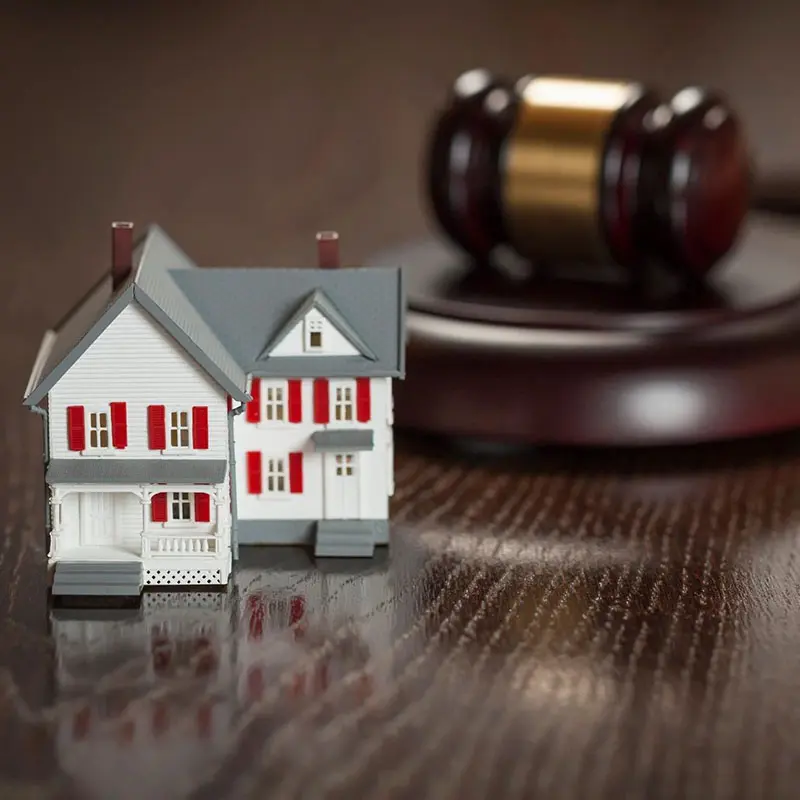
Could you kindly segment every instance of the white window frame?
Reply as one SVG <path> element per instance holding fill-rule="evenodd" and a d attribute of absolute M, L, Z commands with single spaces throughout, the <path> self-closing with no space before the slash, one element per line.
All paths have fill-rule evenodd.
<path fill-rule="evenodd" d="M 305 325 L 305 338 L 304 344 L 306 352 L 320 352 L 324 351 L 324 321 L 321 317 L 314 315 L 306 318 Z M 312 336 L 319 333 L 319 345 L 312 344 Z"/>
<path fill-rule="evenodd" d="M 288 421 L 288 381 L 262 381 L 262 391 L 264 407 L 262 417 L 263 422 L 267 424 L 282 424 Z"/>
<path fill-rule="evenodd" d="M 352 453 L 337 453 L 335 456 L 335 476 L 343 478 L 353 478 L 357 477 L 356 464 L 356 455 Z"/>
<path fill-rule="evenodd" d="M 85 445 L 85 451 L 96 453 L 111 451 L 113 447 L 112 432 L 111 410 L 110 406 L 99 406 L 85 409 L 86 440 Z M 100 415 L 105 415 L 107 426 L 104 428 L 99 425 Z M 100 444 L 101 439 L 101 435 L 104 430 L 107 435 L 107 445 Z M 92 433 L 97 433 L 97 445 L 92 445 Z M 93 416 L 97 419 L 98 424 L 93 427 L 92 423 Z"/>
<path fill-rule="evenodd" d="M 195 521 L 194 493 L 186 491 L 171 491 L 167 493 L 167 524 L 172 525 L 192 525 Z M 175 502 L 181 505 L 188 503 L 189 513 L 189 518 L 180 517 L 176 518 L 173 511 Z"/>
<path fill-rule="evenodd" d="M 275 454 L 263 453 L 262 458 L 262 496 L 270 498 L 280 498 L 289 496 L 289 459 L 288 454 Z"/>
<path fill-rule="evenodd" d="M 344 381 L 330 381 L 330 401 L 331 405 L 330 416 L 330 421 L 335 424 L 354 425 L 357 421 L 356 398 L 356 386 L 355 381 L 348 380 Z M 349 409 L 349 417 L 346 415 Z"/>
<path fill-rule="evenodd" d="M 165 425 L 166 429 L 166 449 L 172 451 L 178 451 L 187 452 L 192 451 L 192 413 L 191 408 L 167 408 L 166 413 Z M 185 430 L 187 434 L 186 438 L 187 442 L 186 446 L 179 444 L 173 446 L 172 439 L 173 430 L 178 430 L 179 440 L 181 431 Z M 180 424 L 180 414 L 186 414 L 186 427 Z M 177 414 L 178 416 L 178 426 L 173 426 L 172 418 Z"/>

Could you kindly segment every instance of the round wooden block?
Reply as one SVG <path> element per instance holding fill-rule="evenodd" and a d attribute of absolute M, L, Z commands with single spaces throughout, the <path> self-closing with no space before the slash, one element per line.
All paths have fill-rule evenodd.
<path fill-rule="evenodd" d="M 618 268 L 594 269 L 591 280 L 577 272 L 528 275 L 508 269 L 493 271 L 466 266 L 462 256 L 437 240 L 408 244 L 377 254 L 368 263 L 403 265 L 409 300 L 407 375 L 394 389 L 397 426 L 452 436 L 546 444 L 615 445 L 677 444 L 747 436 L 800 426 L 800 221 L 753 213 L 735 253 L 719 268 L 709 286 L 678 295 L 665 286 L 645 296 L 641 288 L 624 283 Z"/>

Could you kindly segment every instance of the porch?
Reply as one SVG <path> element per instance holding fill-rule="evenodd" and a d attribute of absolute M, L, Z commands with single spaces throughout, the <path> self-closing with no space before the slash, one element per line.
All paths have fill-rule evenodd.
<path fill-rule="evenodd" d="M 142 586 L 226 585 L 230 571 L 230 534 L 231 520 L 227 485 L 112 485 L 90 484 L 55 486 L 51 488 L 52 525 L 49 558 L 51 565 L 81 565 L 84 572 L 91 567 L 100 574 L 100 565 L 138 565 Z M 73 568 L 64 566 L 62 574 Z"/>

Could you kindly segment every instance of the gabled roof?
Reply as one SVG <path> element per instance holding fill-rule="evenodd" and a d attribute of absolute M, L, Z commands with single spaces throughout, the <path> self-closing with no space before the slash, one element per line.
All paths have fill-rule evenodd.
<path fill-rule="evenodd" d="M 318 309 L 363 356 L 374 361 L 378 359 L 369 347 L 322 291 L 317 289 L 310 293 L 307 297 L 267 344 L 262 353 L 258 356 L 258 360 L 262 361 L 267 359 L 272 351 L 306 316 L 313 309 Z"/>
<path fill-rule="evenodd" d="M 250 398 L 246 391 L 246 375 L 175 286 L 171 276 L 173 268 L 189 271 L 198 269 L 193 263 L 158 226 L 153 225 L 134 247 L 132 276 L 113 294 L 110 276 L 105 276 L 87 296 L 45 338 L 30 379 L 24 403 L 30 406 L 38 404 L 58 381 L 121 312 L 132 302 L 136 302 L 169 332 L 208 374 L 236 399 L 244 401 Z"/>
<path fill-rule="evenodd" d="M 284 268 L 236 268 L 217 267 L 185 271 L 173 271 L 172 275 L 177 285 L 245 372 L 262 377 L 279 376 L 298 377 L 357 377 L 364 376 L 403 377 L 405 369 L 405 297 L 401 269 L 397 267 L 322 269 Z M 359 350 L 368 354 L 355 356 L 286 356 L 262 359 L 266 343 L 271 343 L 285 329 L 304 301 L 315 291 L 325 296 L 336 313 L 363 343 Z"/>
<path fill-rule="evenodd" d="M 134 302 L 150 314 L 226 392 L 241 402 L 251 399 L 246 390 L 247 375 L 266 376 L 323 377 L 403 377 L 405 370 L 405 298 L 401 268 L 292 269 L 280 268 L 198 268 L 161 228 L 153 224 L 134 246 L 132 276 L 113 293 L 110 276 L 105 276 L 43 341 L 26 390 L 25 405 L 36 406 L 125 307 Z M 359 351 L 357 356 L 269 357 L 269 352 L 294 325 L 315 305 Z"/>

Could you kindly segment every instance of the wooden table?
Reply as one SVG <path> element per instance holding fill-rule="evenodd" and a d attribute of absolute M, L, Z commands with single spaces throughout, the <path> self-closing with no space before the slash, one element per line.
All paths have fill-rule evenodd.
<path fill-rule="evenodd" d="M 201 263 L 298 265 L 313 258 L 316 229 L 338 227 L 345 256 L 356 261 L 393 240 L 422 232 L 414 166 L 426 118 L 447 80 L 478 61 L 521 72 L 552 58 L 557 68 L 596 72 L 670 74 L 642 37 L 620 34 L 621 20 L 656 32 L 658 24 L 623 9 L 594 17 L 583 3 L 573 38 L 542 37 L 532 58 L 528 30 L 571 30 L 557 13 L 474 1 L 451 14 L 447 3 L 373 4 L 368 11 L 232 11 L 217 3 L 194 3 L 191 14 L 162 3 L 112 11 L 106 4 L 51 4 L 19 11 L 0 25 L 0 50 L 12 88 L 0 141 L 6 157 L 0 197 L 0 318 L 3 475 L 0 479 L 0 798 L 418 798 L 795 798 L 800 784 L 800 621 L 800 439 L 796 436 L 692 450 L 610 453 L 558 452 L 487 456 L 401 436 L 391 551 L 370 562 L 315 565 L 301 549 L 246 552 L 229 594 L 150 594 L 139 609 L 102 614 L 52 611 L 46 598 L 40 420 L 19 405 L 40 335 L 106 266 L 111 219 L 157 220 Z"/>

